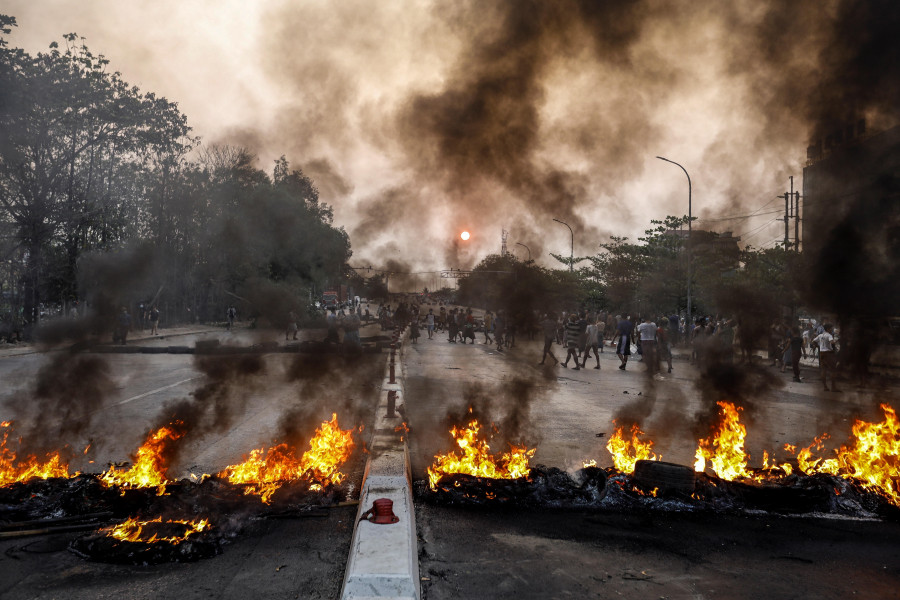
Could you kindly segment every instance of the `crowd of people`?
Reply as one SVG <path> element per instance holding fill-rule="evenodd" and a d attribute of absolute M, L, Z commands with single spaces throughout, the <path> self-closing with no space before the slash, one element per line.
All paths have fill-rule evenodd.
<path fill-rule="evenodd" d="M 752 362 L 757 340 L 744 340 L 737 319 L 706 316 L 696 317 L 690 325 L 677 315 L 644 316 L 637 318 L 604 312 L 575 311 L 556 314 L 547 313 L 530 315 L 528 332 L 533 339 L 532 328 L 543 335 L 543 348 L 539 365 L 546 365 L 548 357 L 556 365 L 577 370 L 586 369 L 590 360 L 598 371 L 601 367 L 600 355 L 606 347 L 613 348 L 619 360 L 618 369 L 626 371 L 630 357 L 639 356 L 650 376 L 673 371 L 673 348 L 681 346 L 690 357 L 690 363 L 702 368 L 714 363 L 725 364 Z M 374 315 L 360 303 L 328 309 L 326 313 L 327 332 L 325 342 L 360 345 L 359 328 L 374 319 L 383 331 L 410 326 L 410 341 L 415 345 L 423 334 L 429 340 L 436 339 L 436 334 L 447 334 L 447 343 L 493 346 L 500 354 L 516 345 L 516 320 L 502 310 L 495 312 L 487 310 L 479 315 L 472 309 L 442 304 L 422 306 L 414 302 L 401 302 L 394 307 L 389 304 L 380 304 Z M 769 330 L 768 349 L 769 364 L 784 372 L 791 367 L 794 382 L 801 382 L 800 360 L 807 357 L 818 359 L 824 390 L 839 391 L 834 381 L 838 344 L 833 325 L 810 320 L 794 324 L 786 319 L 773 321 Z M 297 339 L 298 321 L 296 313 L 290 312 L 284 340 Z M 553 351 L 554 344 L 562 347 L 564 354 L 559 357 Z M 228 323 L 230 329 L 234 318 L 233 308 L 229 308 Z M 345 332 L 342 341 L 338 330 Z"/>

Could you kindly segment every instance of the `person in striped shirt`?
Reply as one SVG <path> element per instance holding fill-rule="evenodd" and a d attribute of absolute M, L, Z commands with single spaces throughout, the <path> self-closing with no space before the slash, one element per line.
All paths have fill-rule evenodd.
<path fill-rule="evenodd" d="M 573 370 L 580 370 L 579 361 L 579 341 L 582 331 L 577 314 L 573 312 L 569 317 L 565 325 L 565 341 L 567 349 L 567 355 L 566 360 L 562 364 L 563 367 L 568 367 L 568 362 L 570 358 L 574 358 L 575 364 Z"/>

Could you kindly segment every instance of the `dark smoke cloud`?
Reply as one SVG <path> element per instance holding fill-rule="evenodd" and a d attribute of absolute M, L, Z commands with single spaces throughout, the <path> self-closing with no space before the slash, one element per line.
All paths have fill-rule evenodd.
<path fill-rule="evenodd" d="M 375 243 L 382 234 L 398 221 L 405 222 L 412 216 L 410 212 L 419 209 L 420 198 L 407 189 L 398 187 L 389 189 L 378 195 L 364 200 L 360 206 L 362 221 L 353 231 L 353 240 L 362 245 Z M 426 218 L 428 213 L 422 213 L 421 218 Z"/>
<path fill-rule="evenodd" d="M 40 368 L 32 384 L 3 400 L 4 414 L 13 421 L 16 435 L 22 437 L 20 455 L 32 454 L 41 455 L 50 451 L 63 451 L 63 445 L 73 444 L 82 446 L 68 449 L 70 453 L 81 451 L 93 435 L 92 426 L 99 417 L 108 397 L 115 389 L 115 383 L 106 360 L 97 355 L 58 353 Z"/>
<path fill-rule="evenodd" d="M 407 157 L 424 173 L 439 178 L 449 194 L 454 212 L 484 214 L 486 206 L 483 181 L 492 181 L 503 187 L 506 198 L 500 203 L 504 211 L 523 209 L 536 219 L 547 220 L 557 216 L 582 232 L 587 226 L 579 209 L 589 198 L 589 180 L 586 173 L 543 165 L 537 154 L 543 148 L 541 107 L 546 100 L 546 82 L 555 58 L 576 53 L 583 42 L 591 43 L 597 57 L 626 67 L 628 47 L 636 40 L 642 18 L 633 3 L 593 2 L 511 3 L 475 4 L 469 17 L 495 24 L 492 34 L 473 38 L 454 67 L 441 93 L 411 97 L 398 118 L 400 133 L 407 147 Z M 633 145 L 643 138 L 639 131 L 647 132 L 646 119 L 632 119 L 626 105 L 615 123 L 598 114 L 591 132 L 583 132 L 575 138 L 580 150 L 607 163 L 611 170 L 621 166 L 620 160 L 634 153 Z M 449 17 L 456 20 L 461 15 L 451 8 Z M 500 216 L 500 211 L 487 209 L 491 216 Z"/>
<path fill-rule="evenodd" d="M 314 181 L 320 193 L 321 197 L 331 199 L 342 199 L 350 196 L 354 189 L 352 182 L 339 172 L 338 167 L 333 162 L 326 158 L 317 158 L 305 162 L 301 165 L 304 173 Z"/>
<path fill-rule="evenodd" d="M 205 139 L 247 145 L 271 160 L 282 154 L 308 171 L 353 237 L 357 257 L 376 263 L 387 253 L 417 254 L 418 268 L 435 268 L 462 222 L 475 219 L 487 230 L 468 261 L 495 249 L 494 236 L 516 219 L 512 237 L 562 244 L 566 232 L 552 232 L 547 217 L 562 218 L 576 229 L 579 247 L 593 249 L 611 233 L 635 237 L 651 219 L 685 212 L 679 172 L 669 176 L 654 156 L 659 153 L 684 163 L 695 181 L 696 212 L 703 218 L 759 207 L 801 169 L 805 143 L 848 121 L 865 117 L 871 127 L 883 129 L 898 121 L 898 5 L 890 0 L 764 1 L 751 3 L 578 0 L 377 4 L 351 0 L 337 4 L 284 3 L 235 8 L 217 7 L 217 20 L 201 19 L 204 7 L 164 1 L 145 6 L 99 1 L 75 10 L 60 0 L 37 8 L 23 0 L 10 0 L 9 12 L 20 19 L 13 41 L 25 40 L 28 50 L 42 49 L 60 31 L 77 31 L 131 81 L 179 102 Z M 404 189 L 405 201 L 391 232 L 370 239 L 367 204 L 393 189 Z M 157 20 L 176 24 L 161 31 L 149 53 L 144 29 Z M 236 73 L 220 89 L 208 76 L 224 68 Z M 421 251 L 423 213 L 431 215 L 424 230 L 436 247 Z M 175 74 L 165 47 L 183 49 Z"/>
<path fill-rule="evenodd" d="M 138 243 L 110 253 L 89 253 L 80 258 L 78 266 L 79 289 L 86 292 L 87 309 L 81 307 L 79 319 L 56 319 L 43 324 L 35 335 L 37 342 L 47 349 L 61 344 L 85 342 L 108 333 L 115 327 L 122 307 L 132 310 L 132 302 L 137 294 L 153 288 L 154 282 L 162 280 L 157 275 L 160 264 L 155 250 L 151 244 Z"/>
<path fill-rule="evenodd" d="M 900 28 L 900 5 L 890 0 L 844 0 L 838 3 L 832 23 L 833 29 L 828 44 L 823 47 L 818 65 L 824 70 L 813 92 L 809 94 L 810 104 L 808 119 L 814 126 L 813 137 L 821 135 L 834 126 L 853 122 L 860 117 L 866 117 L 878 125 L 897 124 L 900 101 L 900 46 L 897 42 L 897 32 Z"/>
<path fill-rule="evenodd" d="M 255 354 L 236 355 L 195 355 L 195 367 L 206 376 L 206 382 L 192 393 L 192 397 L 169 402 L 164 406 L 150 430 L 154 431 L 165 426 L 173 429 L 179 435 L 177 439 L 166 444 L 162 452 L 164 463 L 170 467 L 179 460 L 184 450 L 194 442 L 210 434 L 227 432 L 243 413 L 254 392 L 258 392 L 268 371 L 263 355 Z"/>
<path fill-rule="evenodd" d="M 763 366 L 753 365 L 738 365 L 715 362 L 707 365 L 695 383 L 701 397 L 701 408 L 694 414 L 695 424 L 694 431 L 695 439 L 699 439 L 708 435 L 711 428 L 720 423 L 718 401 L 729 402 L 743 409 L 741 420 L 746 424 L 752 424 L 761 414 L 757 403 L 759 399 L 772 397 L 784 384 L 775 372 Z"/>
<path fill-rule="evenodd" d="M 510 445 L 525 445 L 534 446 L 540 439 L 539 430 L 531 421 L 531 406 L 537 396 L 533 382 L 516 376 L 509 381 L 496 385 L 468 384 L 463 391 L 462 397 L 452 402 L 440 423 L 446 440 L 451 427 L 465 427 L 472 419 L 477 419 L 482 427 L 480 435 L 486 438 L 494 438 L 491 451 L 498 452 L 507 451 Z"/>
<path fill-rule="evenodd" d="M 288 371 L 288 379 L 296 388 L 296 400 L 286 408 L 279 421 L 271 443 L 287 443 L 298 448 L 302 453 L 317 427 L 324 421 L 330 420 L 332 413 L 338 414 L 338 423 L 342 429 L 356 428 L 369 422 L 380 391 L 384 366 L 384 356 L 367 354 L 351 356 L 325 355 L 304 355 L 295 357 Z"/>

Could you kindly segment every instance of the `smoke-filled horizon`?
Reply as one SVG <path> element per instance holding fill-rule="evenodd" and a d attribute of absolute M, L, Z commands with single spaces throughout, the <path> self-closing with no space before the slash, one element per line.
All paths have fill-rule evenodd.
<path fill-rule="evenodd" d="M 10 44 L 37 53 L 67 32 L 77 32 L 94 53 L 104 54 L 128 82 L 177 102 L 204 143 L 243 146 L 259 155 L 258 167 L 268 172 L 281 154 L 315 181 L 322 201 L 335 207 L 335 224 L 348 228 L 356 263 L 382 267 L 390 261 L 418 270 L 468 267 L 500 247 L 501 231 L 507 229 L 512 252 L 524 244 L 539 262 L 558 265 L 548 253 L 569 254 L 570 234 L 554 217 L 573 227 L 575 255 L 591 255 L 612 235 L 637 238 L 654 219 L 687 213 L 687 182 L 681 169 L 655 158 L 662 155 L 685 166 L 693 182 L 692 208 L 701 228 L 733 232 L 755 247 L 768 246 L 783 233 L 778 213 L 737 220 L 715 220 L 756 211 L 786 191 L 791 174 L 798 190 L 807 144 L 829 128 L 865 117 L 871 130 L 893 126 L 898 97 L 896 26 L 899 8 L 888 0 L 727 3 L 713 2 L 378 2 L 159 2 L 139 5 L 102 0 L 80 5 L 54 0 L 33 3 L 11 0 L 3 11 L 18 19 Z M 457 241 L 462 229 L 473 233 L 468 243 Z"/>

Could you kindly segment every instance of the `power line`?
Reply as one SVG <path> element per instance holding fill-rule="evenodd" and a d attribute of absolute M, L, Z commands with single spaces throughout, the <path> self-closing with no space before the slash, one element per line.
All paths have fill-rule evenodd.
<path fill-rule="evenodd" d="M 780 220 L 778 218 L 774 218 L 753 229 L 739 235 L 735 237 L 741 238 L 741 240 L 746 242 L 746 240 L 753 236 L 757 234 L 765 227 Z"/>
<path fill-rule="evenodd" d="M 783 214 L 783 209 L 779 209 L 763 212 L 758 212 L 776 200 L 783 200 L 785 196 L 781 195 L 782 196 L 777 196 L 751 213 L 744 215 L 735 215 L 724 217 L 698 219 L 698 221 L 707 222 L 715 222 L 732 220 L 745 219 L 772 214 Z M 807 206 L 815 203 L 815 201 L 803 199 L 803 205 Z M 846 194 L 837 198 L 842 198 L 853 194 Z"/>
<path fill-rule="evenodd" d="M 754 213 L 746 215 L 742 215 L 727 217 L 704 219 L 699 219 L 700 221 L 705 222 L 717 222 L 733 220 L 745 219 L 779 213 L 783 213 L 783 209 L 778 209 L 759 213 Z"/>
<path fill-rule="evenodd" d="M 737 215 L 712 219 L 700 219 L 706 221 L 717 221 L 737 219 L 748 218 L 755 216 L 763 209 L 769 205 L 776 200 L 780 199 L 780 196 L 775 196 L 763 205 L 747 215 Z M 768 213 L 761 213 L 764 214 L 770 214 Z"/>
<path fill-rule="evenodd" d="M 764 248 L 770 244 L 774 242 L 782 241 L 783 240 L 783 236 L 779 235 L 774 238 L 763 244 L 762 244 L 761 248 Z"/>

